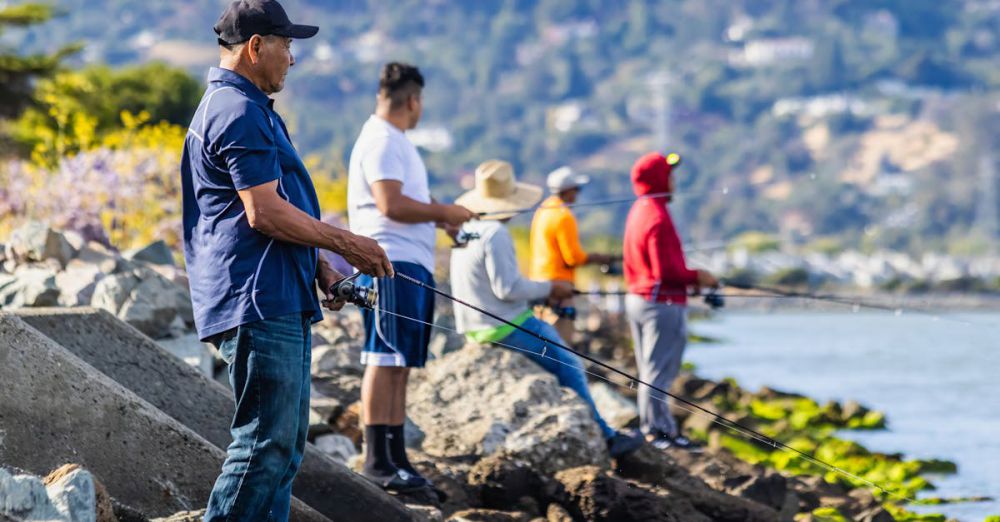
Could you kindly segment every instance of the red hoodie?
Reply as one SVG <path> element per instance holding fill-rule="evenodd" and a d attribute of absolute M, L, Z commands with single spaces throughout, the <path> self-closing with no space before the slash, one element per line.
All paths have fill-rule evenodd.
<path fill-rule="evenodd" d="M 684 305 L 687 301 L 687 288 L 697 282 L 697 272 L 687 268 L 680 240 L 666 205 L 668 197 L 641 197 L 632 206 L 626 222 L 623 248 L 624 274 L 629 292 L 651 300 Z M 635 194 L 641 196 L 669 191 L 669 177 L 672 169 L 665 157 L 657 153 L 651 153 L 640 158 L 632 168 L 631 177 Z"/>

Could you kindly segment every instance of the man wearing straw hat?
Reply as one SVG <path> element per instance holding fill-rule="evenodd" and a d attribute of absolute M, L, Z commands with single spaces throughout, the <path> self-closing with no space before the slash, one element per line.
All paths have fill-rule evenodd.
<path fill-rule="evenodd" d="M 586 252 L 581 245 L 576 218 L 568 206 L 576 202 L 579 192 L 591 181 L 588 176 L 576 173 L 568 165 L 555 170 L 548 175 L 546 183 L 551 194 L 536 211 L 532 221 L 530 235 L 530 247 L 531 253 L 529 275 L 532 279 L 539 280 L 574 282 L 576 268 L 585 264 L 607 264 L 613 260 L 612 256 Z M 565 341 L 572 342 L 574 331 L 573 317 L 561 311 L 573 309 L 573 300 L 569 298 L 556 303 L 554 307 L 540 307 L 537 312 L 538 317 L 553 325 Z"/>
<path fill-rule="evenodd" d="M 543 195 L 540 187 L 517 182 L 511 164 L 498 160 L 491 160 L 480 164 L 475 173 L 475 188 L 458 199 L 456 203 L 478 213 L 486 213 L 487 217 L 464 225 L 464 229 L 480 237 L 463 248 L 453 250 L 451 257 L 451 287 L 455 297 L 492 312 L 510 322 L 559 344 L 566 344 L 553 326 L 534 317 L 528 303 L 537 299 L 562 300 L 573 296 L 572 283 L 565 281 L 531 281 L 520 273 L 512 240 L 504 224 L 521 209 L 537 204 Z M 481 343 L 493 343 L 522 353 L 557 377 L 559 383 L 572 389 L 587 403 L 605 439 L 611 457 L 619 457 L 638 449 L 642 444 L 641 437 L 618 432 L 609 426 L 598 412 L 589 391 L 582 363 L 575 355 L 561 348 L 550 346 L 544 349 L 541 340 L 522 331 L 456 303 L 455 308 L 456 328 L 471 340 Z"/>

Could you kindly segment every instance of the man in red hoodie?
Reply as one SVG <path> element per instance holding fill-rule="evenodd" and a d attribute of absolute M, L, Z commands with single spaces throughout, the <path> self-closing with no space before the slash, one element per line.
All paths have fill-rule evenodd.
<path fill-rule="evenodd" d="M 640 379 L 661 389 L 668 390 L 679 371 L 687 337 L 687 296 L 689 288 L 718 287 L 718 280 L 708 271 L 687 269 L 679 236 L 667 209 L 674 187 L 671 164 L 660 153 L 650 153 L 640 158 L 632 168 L 631 177 L 635 194 L 639 197 L 630 210 L 626 223 L 624 241 L 624 273 L 629 293 L 626 298 L 626 313 L 632 332 Z M 680 434 L 677 424 L 670 411 L 667 397 L 642 385 L 637 392 L 642 432 L 651 438 L 654 446 L 662 449 L 673 447 L 696 450 L 698 446 Z"/>

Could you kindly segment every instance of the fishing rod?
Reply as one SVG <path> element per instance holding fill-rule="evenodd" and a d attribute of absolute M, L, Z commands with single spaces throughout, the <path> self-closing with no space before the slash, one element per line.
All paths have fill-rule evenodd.
<path fill-rule="evenodd" d="M 636 197 L 602 200 L 590 202 L 566 203 L 561 203 L 557 205 L 545 205 L 541 203 L 528 207 L 504 211 L 479 212 L 475 215 L 480 218 L 501 215 L 510 215 L 515 216 L 536 211 L 541 209 L 564 208 L 579 208 L 599 206 L 609 206 L 634 202 L 640 199 L 645 199 L 663 197 L 689 197 L 715 194 L 728 195 L 732 189 L 727 183 L 714 189 L 674 192 L 663 192 L 648 194 Z M 666 160 L 674 167 L 681 163 L 681 156 L 675 153 L 669 153 Z M 742 183 L 738 187 L 751 187 L 768 184 L 772 180 L 761 180 Z M 817 175 L 809 174 L 808 180 L 815 181 Z"/>
<path fill-rule="evenodd" d="M 506 211 L 499 211 L 479 212 L 475 215 L 480 218 L 501 215 L 518 215 L 532 212 L 543 209 L 568 208 L 577 208 L 599 206 L 608 206 L 633 202 L 642 199 L 649 199 L 653 198 L 679 195 L 678 193 L 664 192 L 643 195 L 636 197 L 602 200 L 590 202 L 570 203 L 562 203 L 555 205 L 545 205 L 541 203 L 528 207 Z"/>
<path fill-rule="evenodd" d="M 725 417 L 718 413 L 638 378 L 605 362 L 541 335 L 503 318 L 496 314 L 435 288 L 405 274 L 396 272 L 396 277 L 491 318 L 505 325 L 527 334 L 543 342 L 543 357 L 548 346 L 552 346 L 564 350 L 629 380 L 630 385 L 637 383 L 710 416 L 713 421 L 736 432 L 746 434 L 777 449 L 789 452 L 817 465 L 878 489 L 882 492 L 909 501 L 913 501 L 909 497 L 892 492 L 878 484 L 860 477 L 805 452 Z"/>
<path fill-rule="evenodd" d="M 930 311 L 909 307 L 892 306 L 876 303 L 854 296 L 847 296 L 832 294 L 816 294 L 792 290 L 771 286 L 751 284 L 737 281 L 723 281 L 720 288 L 705 294 L 682 292 L 658 292 L 659 296 L 680 296 L 695 297 L 704 296 L 706 305 L 715 310 L 723 307 L 724 299 L 732 298 L 785 299 L 807 300 L 831 303 L 860 308 L 891 312 L 898 316 L 906 312 L 919 314 L 928 316 L 936 320 L 945 319 L 966 325 L 987 326 L 986 324 L 973 322 Z M 596 291 L 574 290 L 574 294 L 584 296 L 616 296 L 632 294 L 650 296 L 654 293 L 638 293 L 625 290 L 604 290 Z M 751 293 L 722 292 L 721 288 L 731 288 L 751 291 Z"/>

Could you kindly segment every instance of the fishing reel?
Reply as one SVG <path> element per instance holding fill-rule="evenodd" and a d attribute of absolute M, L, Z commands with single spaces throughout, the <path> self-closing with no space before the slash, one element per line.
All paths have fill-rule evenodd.
<path fill-rule="evenodd" d="M 623 272 L 621 264 L 617 262 L 612 262 L 608 263 L 599 265 L 599 270 L 603 275 L 614 276 L 622 275 Z"/>
<path fill-rule="evenodd" d="M 462 248 L 468 245 L 469 242 L 473 240 L 477 240 L 481 238 L 480 234 L 476 232 L 470 232 L 462 229 L 452 238 L 453 242 L 452 248 Z"/>
<path fill-rule="evenodd" d="M 557 317 L 574 321 L 577 319 L 577 310 L 575 306 L 555 306 L 550 308 L 556 315 Z"/>
<path fill-rule="evenodd" d="M 361 274 L 358 273 L 340 280 L 332 285 L 329 290 L 334 297 L 334 301 L 340 301 L 350 303 L 360 308 L 369 309 L 374 309 L 377 303 L 378 293 L 374 288 L 357 285 L 354 280 Z"/>
<path fill-rule="evenodd" d="M 724 296 L 719 293 L 717 289 L 711 289 L 708 293 L 704 295 L 704 302 L 709 308 L 713 310 L 717 310 L 723 308 L 725 304 Z"/>

